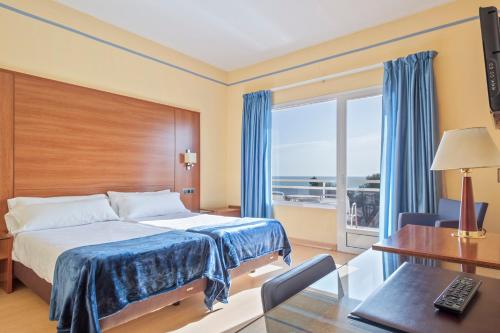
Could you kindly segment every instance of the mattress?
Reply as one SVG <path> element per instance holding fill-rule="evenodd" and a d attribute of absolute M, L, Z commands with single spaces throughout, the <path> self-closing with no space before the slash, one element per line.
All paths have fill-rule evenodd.
<path fill-rule="evenodd" d="M 14 260 L 33 270 L 37 275 L 52 284 L 56 261 L 60 254 L 67 250 L 83 246 L 106 243 L 148 236 L 165 232 L 165 229 L 142 224 L 117 221 L 112 221 L 108 222 L 102 222 L 78 226 L 55 229 L 50 229 L 35 231 L 22 232 L 16 235 L 14 239 L 12 256 Z"/>

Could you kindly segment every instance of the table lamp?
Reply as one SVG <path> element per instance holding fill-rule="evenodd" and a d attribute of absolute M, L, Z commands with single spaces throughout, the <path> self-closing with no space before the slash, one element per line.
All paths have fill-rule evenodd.
<path fill-rule="evenodd" d="M 475 211 L 471 175 L 470 170 L 476 168 L 483 168 L 500 166 L 500 153 L 485 127 L 481 127 L 475 128 L 468 128 L 445 131 L 441 140 L 432 165 L 430 170 L 443 170 L 460 169 L 462 173 L 462 184 L 461 203 L 459 223 L 459 228 L 456 235 L 460 237 L 471 238 L 480 238 L 484 237 L 484 232 L 478 229 Z"/>

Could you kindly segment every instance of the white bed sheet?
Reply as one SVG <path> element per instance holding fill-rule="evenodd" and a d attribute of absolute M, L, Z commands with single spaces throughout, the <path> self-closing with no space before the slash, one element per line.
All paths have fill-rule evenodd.
<path fill-rule="evenodd" d="M 165 215 L 149 217 L 144 217 L 131 220 L 131 222 L 143 221 L 158 220 L 163 220 L 180 219 L 197 216 L 201 214 L 190 212 L 192 211 L 185 211 L 183 212 L 176 212 Z"/>
<path fill-rule="evenodd" d="M 124 240 L 153 235 L 165 232 L 165 229 L 157 228 L 147 225 L 117 221 L 102 222 L 72 227 L 34 231 L 22 232 L 15 236 L 13 246 L 13 260 L 21 263 L 25 266 L 31 269 L 40 277 L 52 284 L 56 262 L 59 255 L 65 251 L 74 248 L 82 246 L 98 244 Z"/>
<path fill-rule="evenodd" d="M 165 229 L 176 230 L 186 230 L 190 228 L 205 226 L 214 226 L 218 225 L 232 222 L 237 220 L 241 218 L 206 214 L 191 214 L 191 215 L 183 217 L 177 218 L 170 215 L 168 216 L 163 216 L 148 218 L 139 219 L 135 222 L 142 224 L 161 228 Z M 257 221 L 262 220 L 257 218 L 247 218 L 247 220 L 252 221 Z"/>

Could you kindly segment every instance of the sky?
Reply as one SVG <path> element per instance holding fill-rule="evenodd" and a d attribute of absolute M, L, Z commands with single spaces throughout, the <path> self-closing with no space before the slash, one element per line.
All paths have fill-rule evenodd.
<path fill-rule="evenodd" d="M 337 119 L 336 100 L 273 111 L 272 138 L 272 175 L 282 177 L 301 176 L 334 177 L 336 173 L 336 153 Z M 375 96 L 366 98 L 347 101 L 347 176 L 365 176 L 379 172 L 380 158 L 381 106 L 381 96 Z"/>

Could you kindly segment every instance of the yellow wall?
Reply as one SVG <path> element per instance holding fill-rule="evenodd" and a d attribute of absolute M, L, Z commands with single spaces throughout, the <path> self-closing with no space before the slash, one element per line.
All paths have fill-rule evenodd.
<path fill-rule="evenodd" d="M 201 132 L 203 164 L 202 171 L 202 206 L 212 207 L 224 204 L 240 204 L 240 153 L 242 94 L 253 91 L 291 83 L 377 63 L 420 51 L 433 49 L 440 53 L 435 60 L 435 70 L 441 130 L 473 126 L 486 126 L 500 147 L 500 132 L 494 129 L 488 107 L 478 20 L 291 71 L 229 87 L 210 82 L 43 23 L 0 9 L 0 67 L 177 106 L 201 112 Z M 479 6 L 500 5 L 500 1 L 461 0 L 403 19 L 366 30 L 239 70 L 227 73 L 177 52 L 48 0 L 3 0 L 6 4 L 75 28 L 110 41 L 226 82 L 232 82 L 378 42 L 468 17 L 477 15 Z M 274 97 L 275 103 L 345 91 L 381 84 L 382 70 L 369 72 L 276 93 Z M 293 237 L 317 237 L 310 233 L 310 223 L 317 223 L 328 238 L 317 240 L 328 242 L 334 239 L 335 225 L 332 218 L 320 210 L 278 209 L 276 213 L 290 230 Z M 500 226 L 495 217 L 500 215 L 500 186 L 496 181 L 496 169 L 474 170 L 475 199 L 490 202 L 486 226 L 491 231 L 500 232 Z M 444 181 L 446 196 L 459 199 L 460 180 L 458 172 L 446 172 Z M 305 212 L 301 227 L 298 217 Z"/>
<path fill-rule="evenodd" d="M 274 207 L 274 217 L 283 223 L 289 237 L 298 240 L 305 240 L 311 242 L 315 245 L 330 247 L 336 243 L 336 211 L 335 209 L 313 208 L 278 205 Z"/>
<path fill-rule="evenodd" d="M 203 159 L 203 167 L 201 171 L 201 197 L 203 207 L 220 206 L 226 203 L 225 188 L 225 153 L 226 127 L 225 123 L 226 103 L 226 87 L 153 62 L 50 25 L 5 10 L 0 8 L 0 67 L 139 98 L 181 107 L 201 112 L 201 155 Z M 107 40 L 210 76 L 225 82 L 227 74 L 224 72 L 179 53 L 75 11 L 52 1 L 2 1 L 6 4 L 28 12 L 72 27 Z"/>
<path fill-rule="evenodd" d="M 240 149 L 242 94 L 252 91 L 270 88 L 381 62 L 425 50 L 436 50 L 439 54 L 435 59 L 435 73 L 438 101 L 440 130 L 477 126 L 486 126 L 496 142 L 500 147 L 500 130 L 495 130 L 489 111 L 483 61 L 479 21 L 475 21 L 429 33 L 288 72 L 230 87 L 228 92 L 227 169 L 227 196 L 229 204 L 239 203 Z M 256 65 L 229 73 L 229 81 L 233 82 L 246 78 L 338 53 L 469 17 L 478 15 L 478 7 L 493 5 L 500 7 L 500 1 L 461 0 L 419 14 L 334 40 Z M 275 103 L 336 92 L 357 89 L 382 83 L 382 70 L 374 71 L 285 91 L 277 92 L 274 96 Z M 490 203 L 485 224 L 488 230 L 500 232 L 500 222 L 496 220 L 500 213 L 500 186 L 497 182 L 495 169 L 481 169 L 473 171 L 475 201 L 486 201 Z M 453 198 L 460 198 L 460 176 L 457 171 L 445 172 L 444 182 L 445 196 Z M 325 224 L 325 217 L 318 213 L 303 221 L 303 230 L 292 229 L 297 233 L 306 232 L 315 218 L 321 226 Z M 288 216 L 283 222 L 287 225 Z M 328 232 L 325 226 L 324 232 Z"/>

